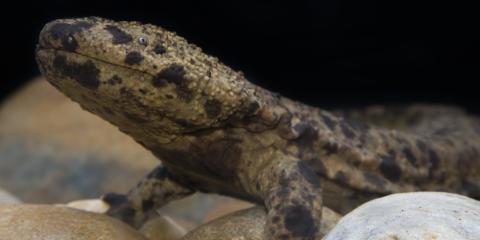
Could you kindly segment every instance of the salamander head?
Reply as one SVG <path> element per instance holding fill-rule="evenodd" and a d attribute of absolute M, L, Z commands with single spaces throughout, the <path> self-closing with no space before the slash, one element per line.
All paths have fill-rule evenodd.
<path fill-rule="evenodd" d="M 41 71 L 49 82 L 84 108 L 119 126 L 121 130 L 132 133 L 136 131 L 140 134 L 183 133 L 216 126 L 234 115 L 243 114 L 251 114 L 259 109 L 260 101 L 254 96 L 255 87 L 243 78 L 242 74 L 234 71 L 222 64 L 215 58 L 202 53 L 201 49 L 186 42 L 183 38 L 156 26 L 134 22 L 116 22 L 91 16 L 90 18 L 56 20 L 48 23 L 40 33 L 36 56 Z"/>

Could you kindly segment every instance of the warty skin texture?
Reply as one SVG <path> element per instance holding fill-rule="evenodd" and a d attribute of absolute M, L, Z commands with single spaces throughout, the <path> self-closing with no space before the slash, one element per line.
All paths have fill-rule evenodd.
<path fill-rule="evenodd" d="M 195 191 L 219 193 L 263 204 L 267 209 L 266 239 L 318 239 L 322 203 L 342 213 L 370 199 L 391 193 L 423 190 L 456 192 L 480 198 L 480 121 L 453 107 L 416 105 L 401 109 L 375 107 L 360 111 L 332 113 L 296 102 L 270 92 L 247 81 L 241 73 L 234 71 L 175 34 L 156 26 L 134 22 L 116 22 L 100 18 L 88 18 L 55 20 L 47 24 L 40 34 L 36 57 L 41 71 L 49 82 L 84 108 L 115 125 L 157 156 L 164 164 L 152 172 L 125 196 L 112 194 L 104 198 L 112 207 L 109 213 L 135 226 L 140 225 L 154 210 L 170 201 L 190 194 Z M 384 115 L 396 120 L 392 123 L 380 121 Z"/>

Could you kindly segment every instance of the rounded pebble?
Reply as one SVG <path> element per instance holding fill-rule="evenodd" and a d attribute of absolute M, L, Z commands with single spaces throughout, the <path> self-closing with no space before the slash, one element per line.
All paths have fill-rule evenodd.
<path fill-rule="evenodd" d="M 170 218 L 166 216 L 159 216 L 145 223 L 139 230 L 142 234 L 150 240 L 172 240 L 179 239 L 186 234 L 186 230 L 181 226 Z"/>
<path fill-rule="evenodd" d="M 455 194 L 436 192 L 416 192 L 408 193 L 394 194 L 365 203 L 342 218 L 334 229 L 326 236 L 325 240 L 445 240 L 476 240 L 480 239 L 480 202 L 467 197 Z"/>
<path fill-rule="evenodd" d="M 238 211 L 217 219 L 216 219 L 197 228 L 188 233 L 182 240 L 204 240 L 208 239 L 251 240 L 264 240 L 264 228 L 266 220 L 266 213 L 264 207 L 258 206 Z M 321 226 L 322 231 L 320 235 L 324 235 L 335 226 L 336 222 L 340 219 L 340 215 L 327 208 L 323 208 L 322 212 L 323 216 Z"/>
<path fill-rule="evenodd" d="M 0 205 L 0 239 L 39 240 L 65 240 L 69 239 L 82 240 L 147 240 L 142 235 L 131 228 L 127 225 L 115 219 L 99 214 L 87 212 L 67 207 L 44 205 L 31 205 L 15 204 L 13 205 Z"/>

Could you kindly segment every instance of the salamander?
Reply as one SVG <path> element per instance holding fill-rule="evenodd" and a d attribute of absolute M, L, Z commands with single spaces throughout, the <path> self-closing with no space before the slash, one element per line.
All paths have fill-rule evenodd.
<path fill-rule="evenodd" d="M 358 110 L 333 112 L 306 105 L 269 91 L 248 81 L 241 72 L 233 70 L 176 34 L 154 25 L 123 21 L 114 21 L 97 17 L 61 19 L 47 23 L 40 34 L 36 54 L 36 59 L 41 72 L 51 84 L 86 110 L 97 115 L 116 126 L 154 154 L 163 163 L 126 194 L 108 194 L 103 198 L 110 206 L 109 214 L 136 226 L 148 219 L 155 210 L 173 200 L 187 196 L 197 191 L 221 194 L 255 202 L 266 207 L 267 216 L 265 239 L 317 239 L 320 230 L 321 208 L 325 205 L 343 213 L 368 200 L 392 193 L 416 191 L 447 191 L 480 198 L 480 120 L 453 106 L 418 104 L 395 108 L 376 106 Z"/>

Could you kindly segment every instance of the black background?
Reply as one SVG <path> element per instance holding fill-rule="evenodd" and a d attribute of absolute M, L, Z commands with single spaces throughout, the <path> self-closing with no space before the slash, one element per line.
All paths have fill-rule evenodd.
<path fill-rule="evenodd" d="M 2 4 L 1 26 L 2 84 L 0 95 L 2 99 L 30 79 L 39 74 L 34 59 L 34 50 L 38 33 L 46 22 L 56 18 L 93 16 L 99 16 L 120 20 L 136 20 L 162 26 L 177 33 L 203 48 L 208 53 L 219 57 L 223 62 L 237 70 L 242 70 L 251 81 L 292 98 L 326 108 L 391 103 L 427 102 L 457 104 L 461 105 L 476 113 L 480 113 L 478 89 L 475 82 L 479 80 L 478 65 L 478 55 L 473 52 L 480 41 L 474 37 L 478 32 L 477 10 L 473 5 L 455 1 L 444 2 L 366 0 L 358 1 L 323 0 L 285 1 L 161 1 L 145 1 L 131 0 L 127 2 L 113 1 L 82 1 L 76 2 L 58 1 L 27 3 L 18 1 L 9 6 Z"/>

